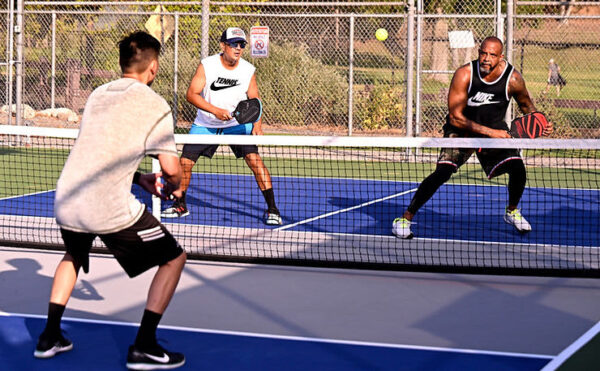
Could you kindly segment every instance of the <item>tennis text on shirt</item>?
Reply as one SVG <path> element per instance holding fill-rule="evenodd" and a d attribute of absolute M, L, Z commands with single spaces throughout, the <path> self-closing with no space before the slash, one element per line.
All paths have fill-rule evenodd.
<path fill-rule="evenodd" d="M 239 62 L 236 68 L 232 70 L 227 69 L 222 65 L 220 53 L 206 58 L 201 61 L 204 68 L 206 82 L 202 94 L 203 98 L 209 103 L 215 106 L 228 111 L 233 112 L 240 101 L 247 99 L 247 93 L 250 82 L 255 71 L 255 67 L 245 60 L 240 58 Z M 218 119 L 211 113 L 198 109 L 194 124 L 200 126 L 211 128 L 224 128 L 234 126 L 239 124 L 235 119 L 224 121 Z"/>

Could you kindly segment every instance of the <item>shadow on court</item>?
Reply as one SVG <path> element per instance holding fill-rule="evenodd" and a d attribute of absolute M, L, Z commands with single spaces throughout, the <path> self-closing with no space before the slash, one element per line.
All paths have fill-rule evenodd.
<path fill-rule="evenodd" d="M 45 311 L 50 293 L 53 277 L 40 274 L 41 266 L 36 260 L 28 258 L 16 258 L 5 261 L 15 269 L 10 269 L 0 272 L 0 282 L 6 283 L 2 291 L 2 297 L 11 297 L 11 300 L 4 300 L 0 301 L 0 310 L 7 312 L 15 312 L 19 313 L 27 310 L 31 303 L 31 298 L 36 298 L 34 305 L 39 306 L 44 306 L 43 311 Z M 82 300 L 97 301 L 104 299 L 90 282 L 80 277 L 72 293 L 72 297 Z M 60 257 L 56 256 L 56 265 L 60 261 Z"/>

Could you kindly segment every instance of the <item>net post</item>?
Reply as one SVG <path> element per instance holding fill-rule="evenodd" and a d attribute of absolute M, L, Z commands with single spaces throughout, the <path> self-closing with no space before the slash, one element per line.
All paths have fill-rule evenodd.
<path fill-rule="evenodd" d="M 159 221 L 160 221 L 161 213 L 161 199 L 158 197 L 153 195 L 152 198 L 152 215 Z M 158 159 L 153 158 L 152 161 L 152 172 L 155 173 L 160 172 L 161 170 L 160 164 Z"/>

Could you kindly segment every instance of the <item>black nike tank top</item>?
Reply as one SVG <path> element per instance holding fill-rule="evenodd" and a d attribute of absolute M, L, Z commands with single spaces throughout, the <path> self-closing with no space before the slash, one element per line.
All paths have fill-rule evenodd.
<path fill-rule="evenodd" d="M 478 60 L 471 61 L 471 75 L 468 93 L 468 98 L 467 105 L 463 112 L 465 117 L 482 125 L 495 129 L 500 129 L 507 130 L 508 128 L 504 119 L 510 100 L 508 93 L 508 83 L 514 69 L 512 65 L 507 62 L 503 72 L 494 82 L 487 82 L 482 79 L 479 72 L 479 64 Z"/>

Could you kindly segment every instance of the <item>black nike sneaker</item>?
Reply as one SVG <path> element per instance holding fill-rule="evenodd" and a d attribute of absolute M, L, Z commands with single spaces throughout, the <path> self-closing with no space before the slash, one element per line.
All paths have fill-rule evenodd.
<path fill-rule="evenodd" d="M 180 367 L 185 364 L 185 357 L 182 353 L 169 352 L 159 346 L 150 352 L 143 351 L 132 345 L 129 349 L 126 366 L 128 369 L 137 370 L 153 370 L 172 369 Z"/>
<path fill-rule="evenodd" d="M 36 348 L 34 352 L 34 357 L 39 358 L 50 358 L 61 352 L 65 352 L 73 349 L 73 345 L 71 341 L 67 339 L 61 334 L 58 335 L 58 338 L 54 337 L 49 337 L 44 333 L 42 333 L 39 338 Z"/>
<path fill-rule="evenodd" d="M 166 209 L 161 213 L 161 217 L 166 218 L 173 218 L 184 217 L 190 214 L 189 210 L 187 208 L 185 201 L 178 198 L 176 198 L 172 206 Z"/>

